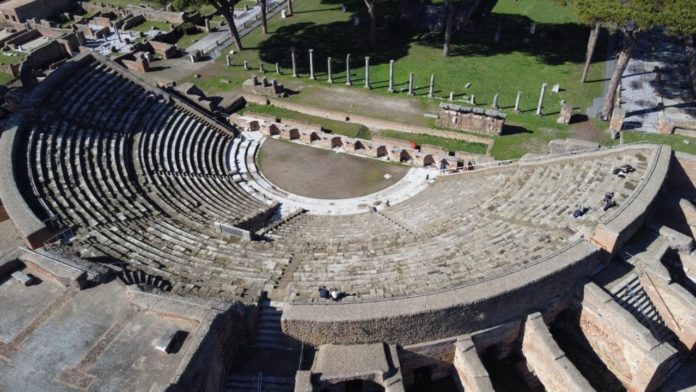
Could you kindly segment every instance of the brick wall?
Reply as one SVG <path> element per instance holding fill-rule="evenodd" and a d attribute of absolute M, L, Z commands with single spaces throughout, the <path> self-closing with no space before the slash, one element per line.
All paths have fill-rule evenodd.
<path fill-rule="evenodd" d="M 479 113 L 468 111 L 464 112 L 457 110 L 453 110 L 449 109 L 450 106 L 444 107 L 441 105 L 440 117 L 436 121 L 437 126 L 473 132 L 482 134 L 499 136 L 502 132 L 505 120 L 504 117 L 491 116 L 487 115 L 482 109 Z M 457 107 L 455 104 L 451 107 Z M 493 111 L 497 114 L 499 112 Z"/>
<path fill-rule="evenodd" d="M 332 120 L 357 123 L 367 126 L 368 128 L 380 130 L 392 130 L 409 133 L 417 133 L 484 144 L 488 146 L 486 154 L 489 157 L 495 140 L 466 134 L 443 131 L 400 123 L 361 116 L 307 106 L 276 99 L 259 98 L 255 98 L 250 94 L 245 94 L 244 97 L 249 102 L 255 100 L 258 102 L 265 100 L 270 104 L 278 107 Z"/>
<path fill-rule="evenodd" d="M 627 387 L 629 392 L 652 391 L 658 386 L 664 376 L 676 360 L 676 350 L 667 343 L 660 343 L 652 336 L 651 332 L 639 323 L 634 316 L 624 309 L 617 303 L 601 288 L 593 283 L 588 283 L 580 291 L 576 304 L 579 314 L 576 318 L 578 324 L 583 334 L 595 352 L 613 374 Z"/>

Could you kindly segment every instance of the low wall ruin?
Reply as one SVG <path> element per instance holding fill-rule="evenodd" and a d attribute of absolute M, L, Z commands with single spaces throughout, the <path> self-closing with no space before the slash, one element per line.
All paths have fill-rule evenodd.
<path fill-rule="evenodd" d="M 440 103 L 441 110 L 440 116 L 436 121 L 437 126 L 490 135 L 499 136 L 502 132 L 505 120 L 507 115 L 496 110 L 488 110 L 444 103 Z"/>
<path fill-rule="evenodd" d="M 261 117 L 252 113 L 248 116 L 240 116 L 234 113 L 228 117 L 229 122 L 249 131 L 260 131 L 266 136 L 272 136 L 279 135 L 281 139 L 297 141 L 304 144 L 313 145 L 328 149 L 343 148 L 346 153 L 374 158 L 380 158 L 385 157 L 391 161 L 412 165 L 418 167 L 435 166 L 439 168 L 444 165 L 446 169 L 458 168 L 458 159 L 447 155 L 439 155 L 431 152 L 385 144 L 363 139 L 354 138 L 312 130 L 302 129 L 294 126 L 288 125 L 286 119 L 281 122 L 273 121 L 278 119 L 272 116 L 268 116 L 263 119 L 256 118 Z M 435 148 L 431 145 L 431 150 L 448 151 Z"/>

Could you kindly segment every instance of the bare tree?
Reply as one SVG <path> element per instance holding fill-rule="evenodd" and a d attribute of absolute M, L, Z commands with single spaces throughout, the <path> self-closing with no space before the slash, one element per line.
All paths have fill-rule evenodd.
<path fill-rule="evenodd" d="M 370 18 L 370 46 L 376 46 L 376 14 L 375 12 L 376 0 L 364 0 L 367 7 Z"/>
<path fill-rule="evenodd" d="M 588 43 L 586 55 L 586 60 L 581 80 L 581 83 L 585 83 L 588 75 L 592 59 L 600 33 L 601 23 L 597 22 L 593 30 L 591 31 L 590 36 Z"/>
<path fill-rule="evenodd" d="M 261 6 L 262 22 L 262 29 L 264 34 L 268 34 L 267 25 L 267 16 L 266 14 L 267 10 L 266 3 L 267 5 L 267 0 L 259 0 L 259 5 Z"/>

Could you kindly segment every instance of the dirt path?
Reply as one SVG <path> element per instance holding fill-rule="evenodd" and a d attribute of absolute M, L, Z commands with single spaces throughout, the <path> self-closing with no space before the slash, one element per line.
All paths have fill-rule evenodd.
<path fill-rule="evenodd" d="M 409 169 L 405 166 L 381 162 L 371 159 L 336 153 L 332 151 L 271 139 L 267 139 L 261 147 L 259 163 L 260 169 L 267 179 L 279 187 L 289 192 L 302 196 L 323 199 L 343 199 L 363 196 L 377 192 L 394 184 L 406 175 Z M 384 174 L 389 174 L 391 178 L 385 179 Z"/>

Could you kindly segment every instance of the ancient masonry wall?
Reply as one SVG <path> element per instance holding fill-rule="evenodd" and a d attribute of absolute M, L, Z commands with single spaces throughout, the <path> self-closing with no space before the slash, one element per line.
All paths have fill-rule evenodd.
<path fill-rule="evenodd" d="M 586 392 L 594 390 L 591 386 L 555 342 L 540 313 L 535 313 L 528 316 L 523 329 L 521 350 L 525 358 L 545 388 L 550 391 Z"/>
<path fill-rule="evenodd" d="M 292 103 L 277 99 L 271 99 L 264 97 L 255 96 L 251 94 L 245 94 L 244 98 L 247 102 L 251 102 L 259 104 L 270 104 L 278 107 L 332 120 L 362 124 L 372 129 L 381 130 L 393 130 L 402 132 L 424 134 L 446 138 L 460 140 L 487 145 L 486 156 L 490 156 L 494 142 L 493 139 L 486 138 L 454 132 L 443 131 L 395 122 L 377 119 L 318 108 Z"/>
<path fill-rule="evenodd" d="M 306 303 L 287 303 L 281 322 L 285 333 L 314 347 L 329 343 L 344 344 L 383 342 L 405 346 L 470 333 L 500 325 L 525 316 L 529 309 L 542 309 L 559 306 L 559 299 L 567 297 L 580 279 L 589 276 L 597 261 L 598 250 L 585 241 L 579 240 L 564 248 L 517 271 L 461 287 L 428 294 L 382 300 L 347 303 L 310 304 Z"/>
<path fill-rule="evenodd" d="M 184 298 L 164 292 L 150 292 L 143 290 L 136 285 L 130 285 L 128 293 L 129 301 L 143 311 L 151 312 L 166 317 L 182 318 L 194 321 L 199 325 L 180 364 L 168 385 L 155 385 L 152 390 L 157 391 L 204 391 L 217 390 L 224 382 L 228 367 L 245 335 L 243 322 L 244 306 L 238 301 L 229 302 L 198 298 Z"/>
<path fill-rule="evenodd" d="M 436 121 L 437 126 L 467 131 L 489 135 L 500 136 L 503 130 L 506 114 L 498 112 L 497 110 L 485 110 L 481 108 L 473 108 L 464 106 L 441 103 L 440 106 L 441 109 L 440 116 Z"/>
<path fill-rule="evenodd" d="M 471 337 L 467 336 L 458 340 L 455 346 L 456 350 L 454 360 L 454 364 L 460 383 L 464 391 L 471 392 L 494 392 L 490 377 L 482 363 L 478 355 L 476 347 Z"/>
<path fill-rule="evenodd" d="M 577 311 L 577 322 L 583 334 L 595 352 L 615 376 L 631 391 L 650 391 L 656 388 L 677 359 L 676 350 L 668 343 L 660 343 L 654 338 L 649 330 L 639 323 L 637 319 L 617 303 L 601 288 L 595 284 L 590 282 L 579 290 L 575 303 Z"/>

